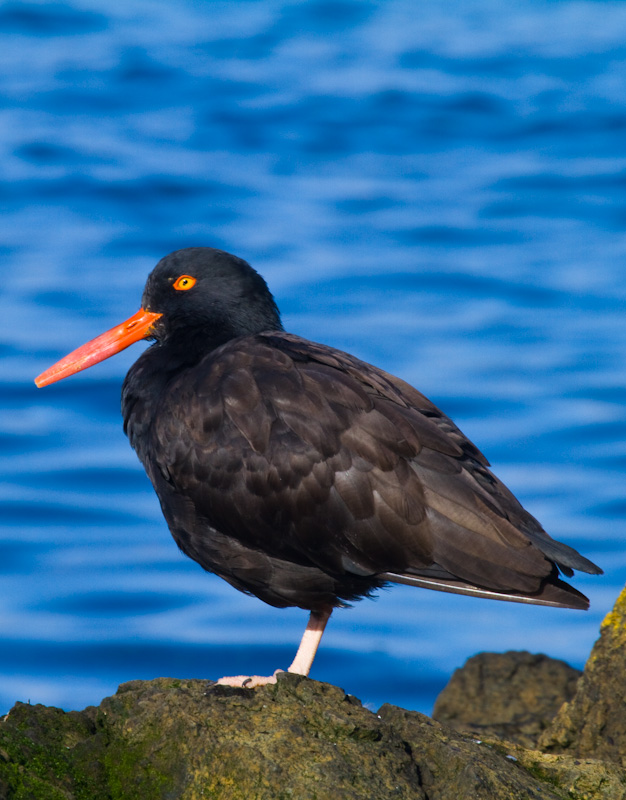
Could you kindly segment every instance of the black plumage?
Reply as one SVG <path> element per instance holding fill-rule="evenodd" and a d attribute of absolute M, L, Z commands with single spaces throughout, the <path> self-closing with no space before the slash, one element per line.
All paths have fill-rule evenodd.
<path fill-rule="evenodd" d="M 322 628 L 332 609 L 368 595 L 390 581 L 492 598 L 585 609 L 588 599 L 559 578 L 559 572 L 571 577 L 573 569 L 599 574 L 599 568 L 565 544 L 553 540 L 489 470 L 487 460 L 446 415 L 410 385 L 346 353 L 284 332 L 274 300 L 262 278 L 244 261 L 216 249 L 192 248 L 170 254 L 159 262 L 147 281 L 141 308 L 155 319 L 141 333 L 156 339 L 131 368 L 122 387 L 124 427 L 155 488 L 171 532 L 184 553 L 237 588 L 277 607 L 296 606 L 312 611 Z M 57 368 L 58 376 L 41 379 L 42 385 L 84 367 L 71 354 Z"/>

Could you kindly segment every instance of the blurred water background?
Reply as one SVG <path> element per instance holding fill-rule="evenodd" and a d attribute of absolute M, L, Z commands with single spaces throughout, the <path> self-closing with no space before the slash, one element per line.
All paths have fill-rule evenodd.
<path fill-rule="evenodd" d="M 59 385 L 36 391 L 32 377 L 70 350 L 136 311 L 147 272 L 168 251 L 193 244 L 222 247 L 249 260 L 266 277 L 283 312 L 286 329 L 352 352 L 412 382 L 444 409 L 485 452 L 497 472 L 552 534 L 604 566 L 605 577 L 577 576 L 574 584 L 591 597 L 590 613 L 493 603 L 400 586 L 333 616 L 311 676 L 336 683 L 372 706 L 388 701 L 427 712 L 453 669 L 479 650 L 529 649 L 582 665 L 625 578 L 626 352 L 626 3 L 553 0 L 452 2 L 248 0 L 204 3 L 190 0 L 76 0 L 69 2 L 5 2 L 0 5 L 1 332 L 0 503 L 0 712 L 18 699 L 75 708 L 98 702 L 124 680 L 162 676 L 215 678 L 223 674 L 264 673 L 289 664 L 307 619 L 305 611 L 277 610 L 244 596 L 181 555 L 171 539 L 150 485 L 121 431 L 120 382 L 142 345 Z"/>

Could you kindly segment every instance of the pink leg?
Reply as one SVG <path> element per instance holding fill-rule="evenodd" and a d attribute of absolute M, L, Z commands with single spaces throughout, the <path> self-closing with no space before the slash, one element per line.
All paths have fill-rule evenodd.
<path fill-rule="evenodd" d="M 294 660 L 288 670 L 288 672 L 308 676 L 310 670 L 327 623 L 332 613 L 332 609 L 322 612 L 311 612 L 309 620 Z"/>
<path fill-rule="evenodd" d="M 332 607 L 322 612 L 311 612 L 309 620 L 294 660 L 287 672 L 308 676 L 326 625 L 332 613 Z M 263 685 L 276 683 L 277 674 L 283 670 L 276 670 L 272 676 L 265 677 L 261 676 L 241 676 L 224 677 L 218 680 L 216 684 L 239 687 L 252 688 Z"/>

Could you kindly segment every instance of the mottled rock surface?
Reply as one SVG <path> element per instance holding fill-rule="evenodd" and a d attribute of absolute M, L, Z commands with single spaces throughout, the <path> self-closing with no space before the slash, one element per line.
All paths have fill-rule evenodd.
<path fill-rule="evenodd" d="M 626 768 L 626 588 L 620 595 L 613 609 L 606 617 L 601 626 L 601 635 L 592 650 L 574 696 L 571 701 L 563 706 L 540 740 L 540 747 L 549 752 L 558 752 L 610 761 Z"/>
<path fill-rule="evenodd" d="M 437 698 L 433 713 L 435 719 L 455 729 L 473 733 L 477 736 L 504 739 L 531 748 L 535 747 L 540 735 L 550 724 L 564 702 L 573 698 L 581 672 L 558 660 L 522 651 L 499 654 L 493 653 L 481 653 L 469 659 L 462 668 L 455 671 L 449 683 Z"/>
<path fill-rule="evenodd" d="M 0 723 L 0 800 L 349 800 L 588 800 L 626 800 L 626 590 L 602 625 L 601 633 L 574 694 L 540 737 L 538 749 L 525 747 L 545 724 L 549 710 L 559 704 L 559 693 L 570 693 L 577 672 L 544 656 L 515 653 L 478 655 L 456 675 L 438 703 L 438 714 L 480 734 L 464 733 L 418 713 L 387 705 L 374 714 L 339 688 L 294 675 L 282 674 L 276 685 L 250 690 L 221 687 L 203 681 L 162 679 L 127 683 L 98 707 L 75 712 L 18 703 Z"/>
<path fill-rule="evenodd" d="M 392 706 L 383 706 L 379 713 L 401 734 L 420 765 L 423 789 L 428 800 L 555 800 L 624 800 L 626 796 L 626 773 L 614 765 L 592 760 L 581 760 L 568 756 L 549 755 L 495 739 L 474 739 L 455 732 L 427 717 Z"/>
<path fill-rule="evenodd" d="M 105 699 L 99 707 L 66 714 L 58 709 L 17 704 L 0 726 L 0 797 L 32 800 L 150 800 L 205 797 L 250 800 L 254 798 L 338 798 L 423 798 L 418 770 L 395 730 L 338 688 L 289 675 L 275 686 L 249 690 L 220 687 L 196 680 L 172 680 L 136 681 L 122 685 L 115 696 Z"/>
<path fill-rule="evenodd" d="M 7 800 L 194 800 L 205 797 L 220 800 L 368 800 L 407 799 L 416 800 L 516 800 L 570 798 L 623 800 L 626 790 L 624 771 L 613 764 L 577 760 L 567 755 L 544 755 L 505 743 L 480 741 L 446 727 L 421 714 L 386 705 L 376 715 L 336 687 L 287 674 L 275 685 L 252 690 L 218 687 L 202 681 L 162 679 L 127 683 L 98 707 L 75 713 L 18 703 L 0 723 L 0 799 Z"/>

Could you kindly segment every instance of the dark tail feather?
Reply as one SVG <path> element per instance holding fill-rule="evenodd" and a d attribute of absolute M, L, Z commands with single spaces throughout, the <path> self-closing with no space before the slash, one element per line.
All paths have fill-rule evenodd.
<path fill-rule="evenodd" d="M 577 570 L 592 574 L 604 574 L 602 569 L 579 553 L 573 548 L 559 541 L 553 539 L 542 531 L 530 531 L 524 527 L 523 532 L 540 551 L 550 560 L 556 563 L 563 573 L 569 577 L 573 574 L 572 570 Z"/>
<path fill-rule="evenodd" d="M 384 573 L 376 576 L 382 580 L 441 591 L 504 601 L 585 610 L 589 607 L 589 599 L 573 587 L 558 578 L 552 576 L 542 584 L 539 590 L 534 594 L 530 595 L 502 592 L 482 588 L 456 580 L 438 577 L 429 577 L 406 574 Z"/>

